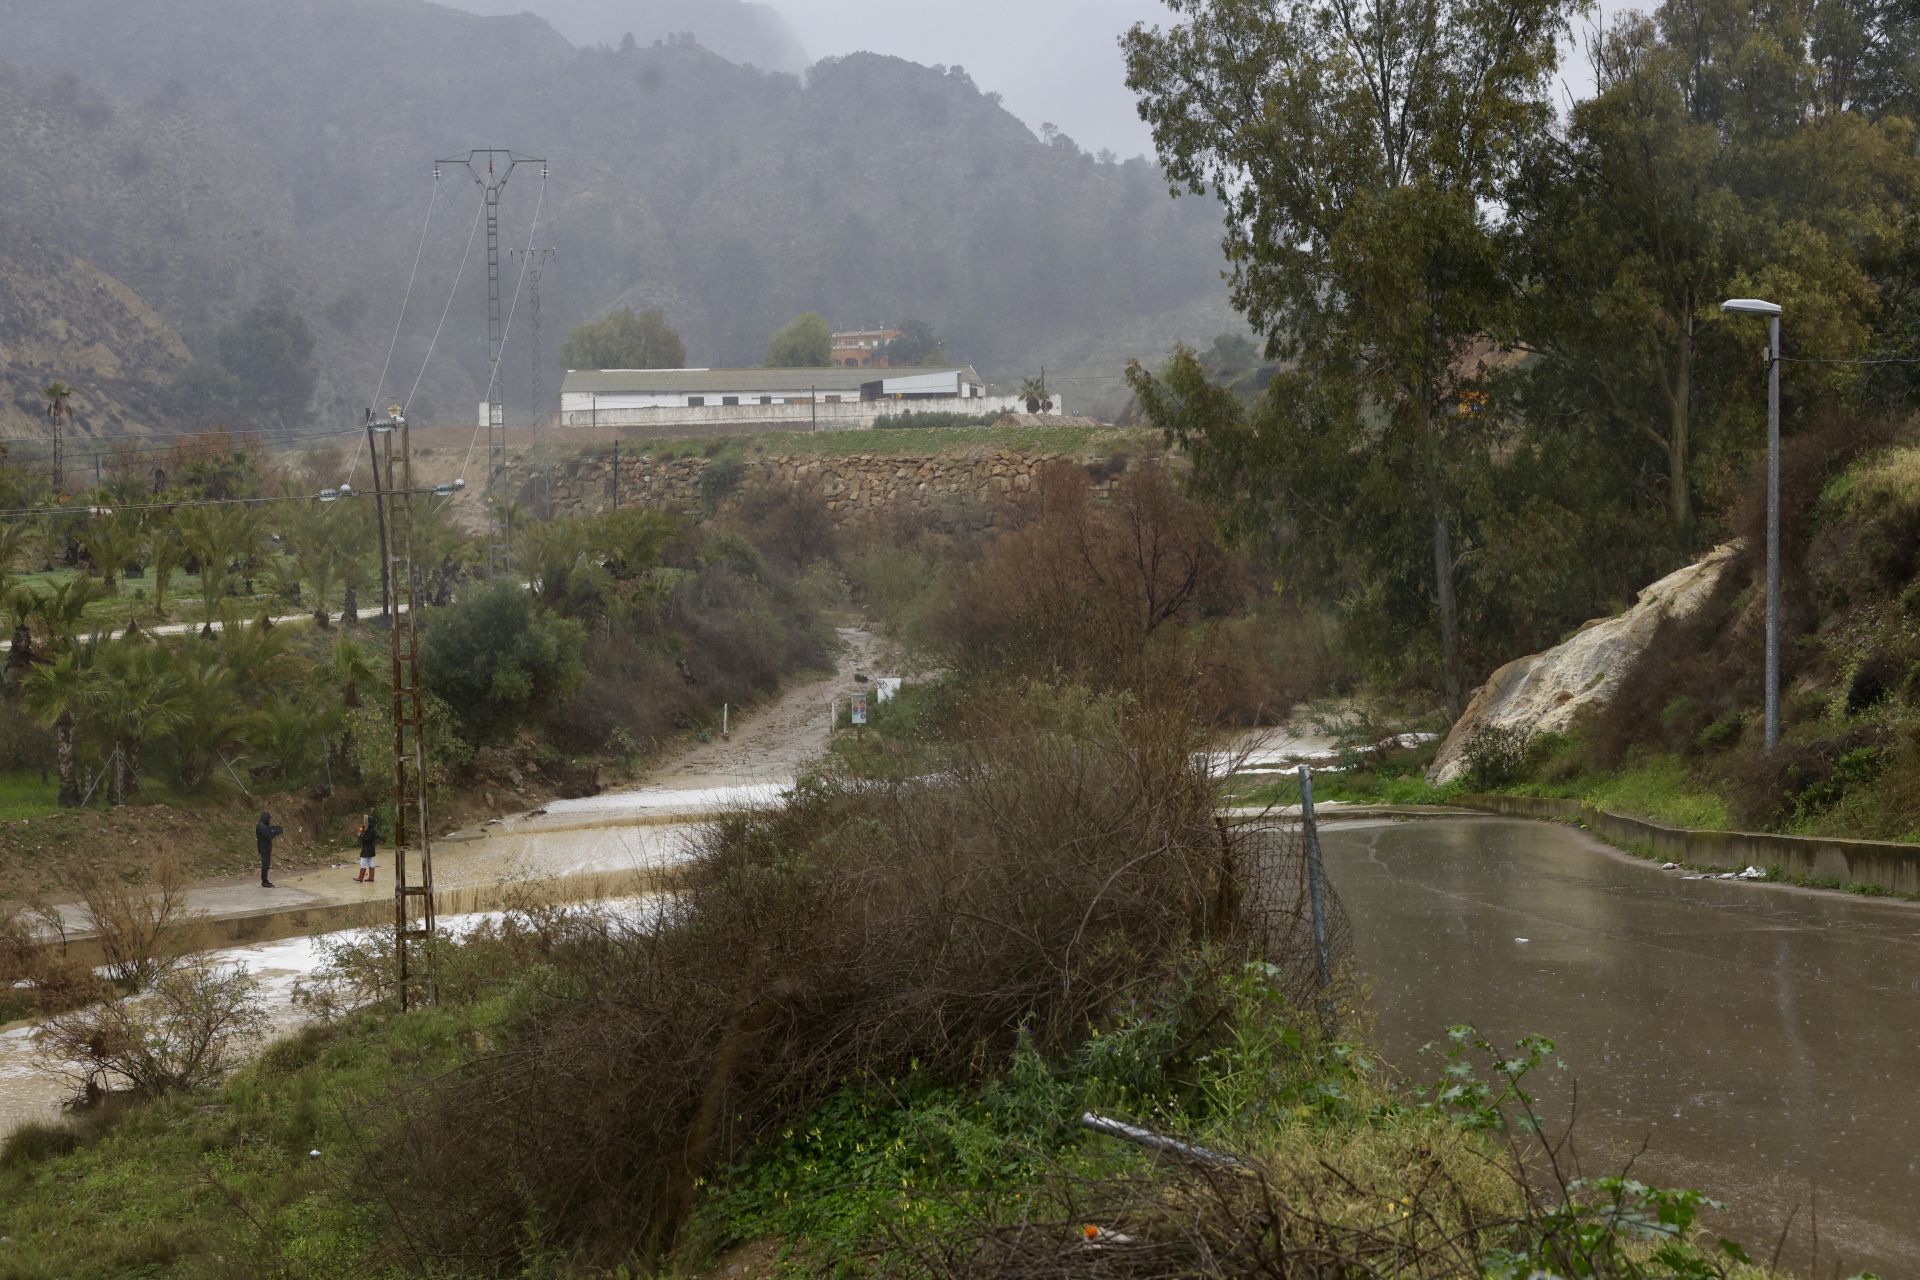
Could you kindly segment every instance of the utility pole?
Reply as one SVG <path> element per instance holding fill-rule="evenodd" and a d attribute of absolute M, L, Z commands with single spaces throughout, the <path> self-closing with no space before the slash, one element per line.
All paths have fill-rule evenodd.
<path fill-rule="evenodd" d="M 416 947 L 429 948 L 436 928 L 428 804 L 424 714 L 417 623 L 420 602 L 412 565 L 412 482 L 408 430 L 405 416 L 395 406 L 384 419 L 371 420 L 368 429 L 384 438 L 374 462 L 387 501 L 382 526 L 387 553 L 383 557 L 394 593 L 404 592 L 406 610 L 393 613 L 389 628 L 394 744 L 394 820 L 395 946 L 399 1006 L 404 1012 L 413 998 L 410 975 Z M 426 1003 L 435 999 L 430 950 L 420 956 Z M 418 849 L 418 880 L 409 882 L 408 847 Z"/>
<path fill-rule="evenodd" d="M 540 164 L 543 182 L 548 176 L 548 167 L 543 159 L 518 155 L 505 149 L 475 149 L 463 156 L 435 161 L 434 177 L 439 178 L 441 166 L 464 166 L 481 189 L 485 208 L 487 259 L 487 306 L 489 377 L 486 406 L 489 441 L 487 493 L 491 499 L 505 465 L 506 429 L 500 367 L 504 328 L 500 294 L 499 201 L 514 169 L 521 164 Z M 488 564 L 490 576 L 497 570 L 495 529 L 490 519 L 488 533 Z"/>
<path fill-rule="evenodd" d="M 374 422 L 371 407 L 366 410 L 366 429 L 368 444 L 368 456 L 370 460 L 380 547 L 380 561 L 382 592 L 382 617 L 391 627 L 394 616 L 388 550 L 387 526 L 381 478 L 380 454 L 376 451 Z"/>

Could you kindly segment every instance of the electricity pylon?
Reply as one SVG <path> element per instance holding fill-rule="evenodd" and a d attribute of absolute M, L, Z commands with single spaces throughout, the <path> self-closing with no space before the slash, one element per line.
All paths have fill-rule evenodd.
<path fill-rule="evenodd" d="M 435 161 L 434 176 L 439 178 L 441 166 L 464 166 L 482 190 L 486 224 L 489 381 L 486 404 L 489 438 L 487 495 L 490 512 L 503 509 L 494 490 L 505 465 L 506 431 L 501 374 L 501 351 L 504 335 L 500 293 L 499 204 L 502 193 L 515 168 L 522 164 L 540 164 L 543 182 L 549 174 L 545 160 L 520 155 L 504 149 L 475 149 L 463 156 Z M 488 533 L 489 574 L 496 572 L 495 529 L 490 518 Z"/>

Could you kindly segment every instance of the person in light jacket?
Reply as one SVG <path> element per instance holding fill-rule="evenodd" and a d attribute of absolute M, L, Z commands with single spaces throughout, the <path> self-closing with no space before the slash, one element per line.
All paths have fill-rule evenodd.
<path fill-rule="evenodd" d="M 375 814 L 367 813 L 358 831 L 360 846 L 359 871 L 355 878 L 357 882 L 373 883 L 374 879 L 374 859 L 376 854 L 378 836 Z"/>

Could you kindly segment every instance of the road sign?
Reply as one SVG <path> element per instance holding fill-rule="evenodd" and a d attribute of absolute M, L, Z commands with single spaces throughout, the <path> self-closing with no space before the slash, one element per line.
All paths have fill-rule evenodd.
<path fill-rule="evenodd" d="M 867 723 L 867 692 L 863 689 L 854 692 L 850 697 L 851 713 L 851 723 L 857 726 L 861 726 Z"/>

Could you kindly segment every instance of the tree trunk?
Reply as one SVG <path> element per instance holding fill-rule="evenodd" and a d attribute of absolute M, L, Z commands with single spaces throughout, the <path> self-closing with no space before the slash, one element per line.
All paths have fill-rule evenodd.
<path fill-rule="evenodd" d="M 1681 337 L 1677 356 L 1672 394 L 1669 406 L 1668 450 L 1670 519 L 1676 528 L 1684 530 L 1691 524 L 1691 509 L 1689 477 L 1691 372 L 1694 357 L 1690 321 Z"/>
<path fill-rule="evenodd" d="M 110 804 L 117 805 L 124 803 L 126 791 L 126 768 L 125 753 L 117 743 L 112 758 L 110 785 Z"/>
<path fill-rule="evenodd" d="M 58 804 L 63 807 L 79 807 L 81 797 L 77 782 L 74 757 L 74 719 L 69 711 L 62 714 L 55 724 L 57 762 L 59 781 Z"/>
<path fill-rule="evenodd" d="M 124 802 L 131 789 L 138 786 L 140 777 L 142 749 L 142 742 L 136 738 L 128 742 L 125 750 L 126 768 L 126 775 L 123 787 L 122 801 Z"/>

